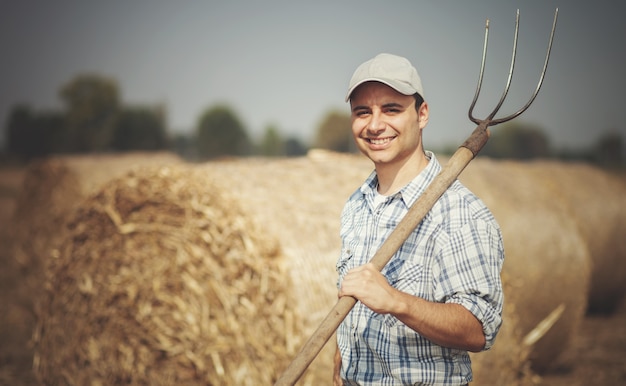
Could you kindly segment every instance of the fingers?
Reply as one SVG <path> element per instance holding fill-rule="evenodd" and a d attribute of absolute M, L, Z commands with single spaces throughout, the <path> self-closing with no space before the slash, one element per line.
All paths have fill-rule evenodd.
<path fill-rule="evenodd" d="M 367 264 L 354 268 L 348 272 L 345 276 L 343 280 L 343 285 L 345 286 L 359 288 L 378 283 L 387 282 L 383 275 L 375 268 L 373 264 L 367 262 Z"/>
<path fill-rule="evenodd" d="M 374 311 L 380 313 L 387 313 L 386 307 L 390 302 L 390 297 L 393 291 L 383 274 L 378 271 L 373 264 L 368 264 L 350 270 L 344 277 L 341 288 L 339 292 L 339 296 L 351 296 L 357 299 Z"/>
<path fill-rule="evenodd" d="M 343 278 L 341 288 L 339 294 L 341 296 L 357 296 L 360 290 L 366 287 L 371 284 L 372 278 L 377 272 L 372 272 L 368 265 L 372 265 L 370 263 L 349 270 Z"/>

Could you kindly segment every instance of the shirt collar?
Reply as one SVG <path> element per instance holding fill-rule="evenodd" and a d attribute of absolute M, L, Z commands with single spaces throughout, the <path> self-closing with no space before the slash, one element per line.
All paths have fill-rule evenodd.
<path fill-rule="evenodd" d="M 420 172 L 413 180 L 406 185 L 397 193 L 394 195 L 399 195 L 407 207 L 410 207 L 421 195 L 439 173 L 441 170 L 441 166 L 433 152 L 429 151 L 425 151 L 426 157 L 430 160 L 425 169 Z M 378 179 L 375 169 L 361 186 L 360 190 L 367 200 L 372 200 L 378 185 Z"/>

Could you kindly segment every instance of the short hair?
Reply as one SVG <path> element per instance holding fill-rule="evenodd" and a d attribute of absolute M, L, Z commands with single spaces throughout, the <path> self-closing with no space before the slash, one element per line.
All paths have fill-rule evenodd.
<path fill-rule="evenodd" d="M 413 96 L 415 100 L 415 105 L 416 111 L 420 112 L 419 111 L 419 109 L 424 102 L 424 100 L 422 96 L 418 93 L 414 93 Z"/>

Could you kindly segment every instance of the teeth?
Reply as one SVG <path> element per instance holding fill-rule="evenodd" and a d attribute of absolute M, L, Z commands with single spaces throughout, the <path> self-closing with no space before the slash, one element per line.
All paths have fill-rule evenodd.
<path fill-rule="evenodd" d="M 393 139 L 388 137 L 389 138 L 371 139 L 370 140 L 371 143 L 377 145 L 381 145 L 389 142 Z"/>

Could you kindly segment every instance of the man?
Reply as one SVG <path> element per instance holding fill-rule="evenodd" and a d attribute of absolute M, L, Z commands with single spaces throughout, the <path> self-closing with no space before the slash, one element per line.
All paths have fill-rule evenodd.
<path fill-rule="evenodd" d="M 429 112 L 418 73 L 407 59 L 389 54 L 381 54 L 357 67 L 351 80 L 346 100 L 350 102 L 353 137 L 360 151 L 373 161 L 375 169 L 366 181 L 349 199 L 344 208 L 341 219 L 342 252 L 337 264 L 339 296 L 351 296 L 359 300 L 337 330 L 337 352 L 335 359 L 334 385 L 465 385 L 473 379 L 468 351 L 475 352 L 491 348 L 501 324 L 503 296 L 500 276 L 504 255 L 500 228 L 486 206 L 457 180 L 446 191 L 381 272 L 367 263 L 413 204 L 442 169 L 433 153 L 423 151 L 422 131 L 428 123 Z"/>

